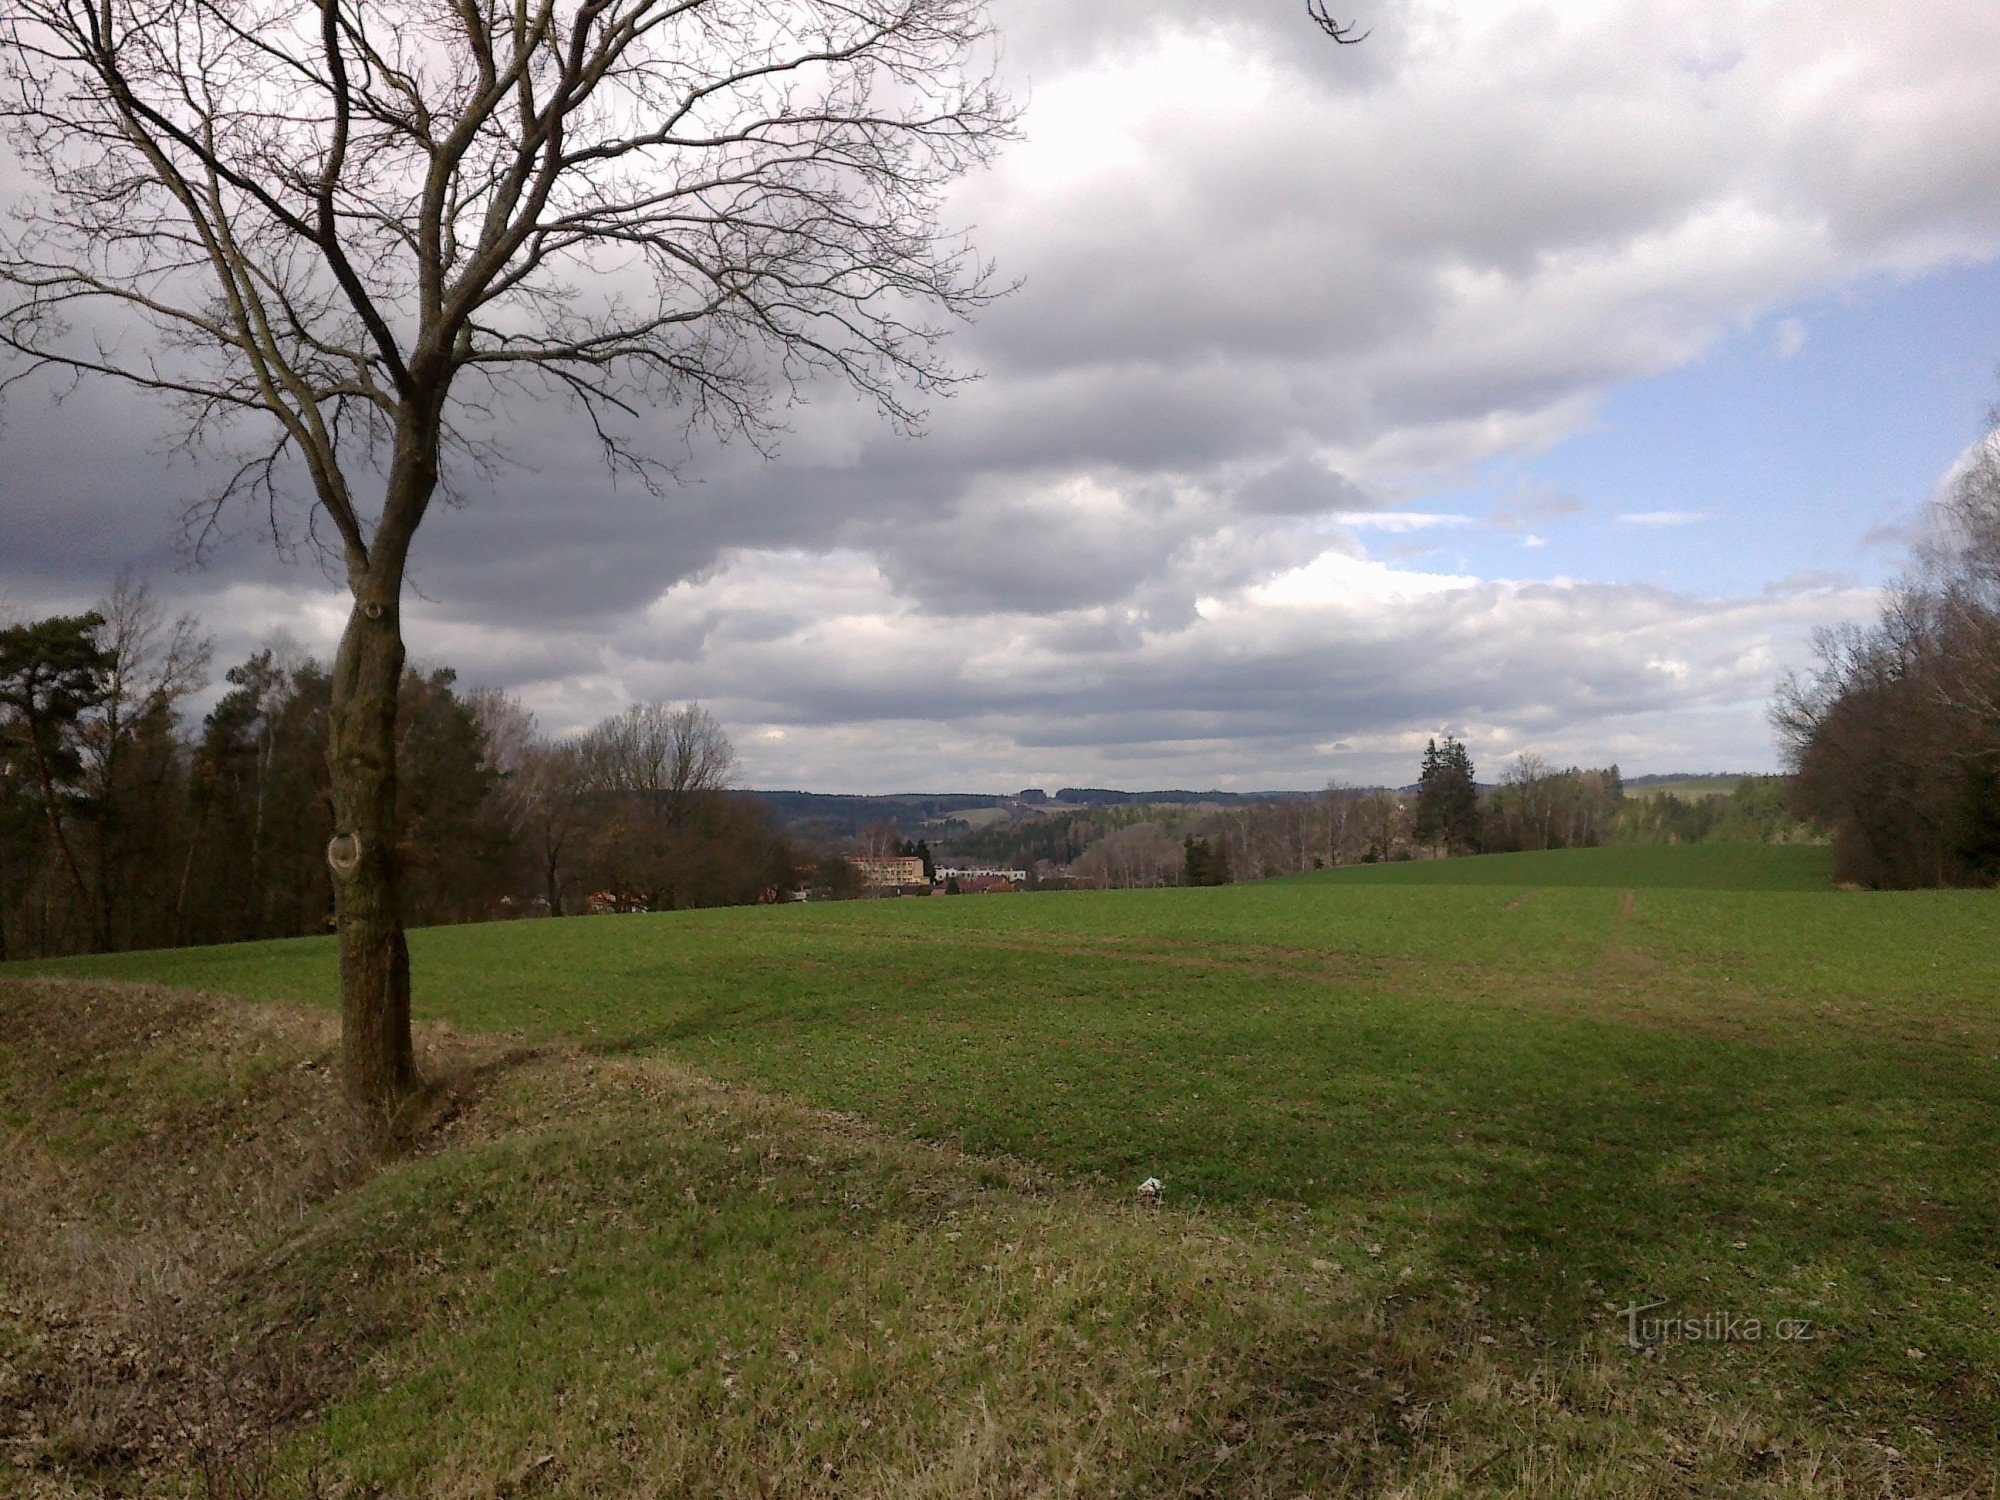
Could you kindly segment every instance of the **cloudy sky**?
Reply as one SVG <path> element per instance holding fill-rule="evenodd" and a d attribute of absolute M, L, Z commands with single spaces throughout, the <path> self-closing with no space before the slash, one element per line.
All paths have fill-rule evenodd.
<path fill-rule="evenodd" d="M 407 628 L 415 655 L 519 692 L 552 732 L 581 726 L 638 698 L 703 699 L 732 731 L 750 784 L 846 791 L 1093 785 L 1262 788 L 1410 779 L 1425 736 L 1460 733 L 1486 775 L 1521 751 L 1642 771 L 1770 768 L 1763 707 L 1780 672 L 1807 662 L 1813 626 L 1863 615 L 1901 559 L 1912 517 L 1983 426 L 2000 356 L 2000 69 L 1995 0 L 1927 0 L 1921 7 L 1745 0 L 1348 0 L 1369 41 L 1335 49 L 1290 0 L 994 0 L 1027 139 L 957 195 L 953 211 L 1021 289 L 956 340 L 956 357 L 984 379 L 936 410 L 921 441 L 897 437 L 864 408 L 833 398 L 796 413 L 776 463 L 737 450 L 706 456 L 672 496 L 611 484 L 574 421 L 525 418 L 523 463 L 426 523 Z M 204 619 L 226 664 L 280 628 L 323 651 L 337 633 L 342 599 L 313 560 L 282 561 L 248 518 L 198 571 L 176 553 L 177 515 L 201 477 L 160 457 L 165 418 L 119 391 L 82 389 L 58 408 L 16 392 L 0 424 L 0 598 L 17 615 L 87 605 L 127 566 Z"/>

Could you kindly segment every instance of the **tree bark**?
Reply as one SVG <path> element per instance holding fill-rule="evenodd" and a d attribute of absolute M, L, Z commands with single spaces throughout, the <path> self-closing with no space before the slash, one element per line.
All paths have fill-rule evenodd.
<path fill-rule="evenodd" d="M 384 589 L 369 577 L 360 586 L 335 660 L 330 742 L 335 835 L 327 850 L 336 896 L 343 1022 L 343 1080 L 349 1097 L 373 1127 L 384 1130 L 418 1085 L 410 1028 L 410 968 L 401 915 L 397 850 L 395 736 L 398 691 L 405 655 L 395 586 Z"/>
<path fill-rule="evenodd" d="M 354 602 L 335 660 L 331 683 L 330 772 L 335 831 L 326 852 L 335 888 L 342 998 L 343 1080 L 349 1099 L 383 1148 L 391 1147 L 399 1113 L 420 1088 L 412 1041 L 410 962 L 401 914 L 396 738 L 400 685 L 406 654 L 400 624 L 400 598 L 409 545 L 438 481 L 438 414 L 444 385 L 438 381 L 399 429 L 381 517 L 370 550 L 349 552 L 349 583 Z"/>

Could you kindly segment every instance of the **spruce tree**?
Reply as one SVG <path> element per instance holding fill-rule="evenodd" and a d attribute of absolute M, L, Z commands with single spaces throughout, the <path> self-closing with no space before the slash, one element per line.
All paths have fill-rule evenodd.
<path fill-rule="evenodd" d="M 1432 738 L 1424 752 L 1412 827 L 1416 840 L 1450 854 L 1476 852 L 1479 846 L 1479 809 L 1474 769 L 1463 743 L 1448 735 L 1441 746 Z"/>

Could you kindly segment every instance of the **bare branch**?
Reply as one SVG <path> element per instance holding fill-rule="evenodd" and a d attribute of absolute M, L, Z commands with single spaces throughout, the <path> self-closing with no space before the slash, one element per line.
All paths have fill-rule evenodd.
<path fill-rule="evenodd" d="M 1326 34 L 1342 45 L 1351 45 L 1364 41 L 1371 32 L 1354 32 L 1359 23 L 1342 24 L 1333 19 L 1324 0 L 1307 0 L 1307 10 L 1309 15 Z"/>
<path fill-rule="evenodd" d="M 687 427 L 769 439 L 774 406 L 827 376 L 851 385 L 906 428 L 962 378 L 939 358 L 945 330 L 1001 292 L 989 268 L 937 224 L 944 189 L 1012 135 L 1012 109 L 974 62 L 989 35 L 979 0 L 403 0 L 94 0 L 17 0 L 0 19 L 0 115 L 42 191 L 0 240 L 0 346 L 23 357 L 0 387 L 36 368 L 115 377 L 181 402 L 190 435 L 243 448 L 215 502 L 246 493 L 275 506 L 280 473 L 303 475 L 357 577 L 375 566 L 381 526 L 400 550 L 449 454 L 473 454 L 522 375 L 584 409 L 613 468 L 652 471 L 638 437 L 668 409 Z M 401 465 L 420 483 L 357 494 L 355 484 Z M 135 324 L 147 334 L 144 359 L 119 353 Z M 260 427 L 274 431 L 299 464 L 278 463 Z"/>

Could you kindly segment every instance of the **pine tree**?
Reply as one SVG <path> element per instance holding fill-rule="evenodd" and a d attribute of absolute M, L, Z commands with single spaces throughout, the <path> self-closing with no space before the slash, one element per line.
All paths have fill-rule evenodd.
<path fill-rule="evenodd" d="M 1448 735 L 1441 746 L 1434 738 L 1428 744 L 1422 761 L 1413 825 L 1415 839 L 1449 854 L 1477 852 L 1479 845 L 1479 805 L 1474 769 L 1463 743 Z"/>
<path fill-rule="evenodd" d="M 1419 844 L 1434 845 L 1441 843 L 1443 838 L 1443 811 L 1440 778 L 1442 762 L 1436 739 L 1432 738 L 1428 743 L 1421 762 L 1417 798 L 1413 813 L 1411 829 L 1413 839 Z"/>
<path fill-rule="evenodd" d="M 19 759 L 32 776 L 43 817 L 86 921 L 95 909 L 62 813 L 80 801 L 78 786 L 83 766 L 77 738 L 79 721 L 105 699 L 115 659 L 99 639 L 104 616 L 95 612 L 77 616 L 57 616 L 0 630 L 0 728 L 10 743 L 9 764 Z"/>
<path fill-rule="evenodd" d="M 1230 882 L 1230 863 L 1227 842 L 1189 835 L 1184 840 L 1183 884 L 1190 887 L 1224 885 Z"/>

